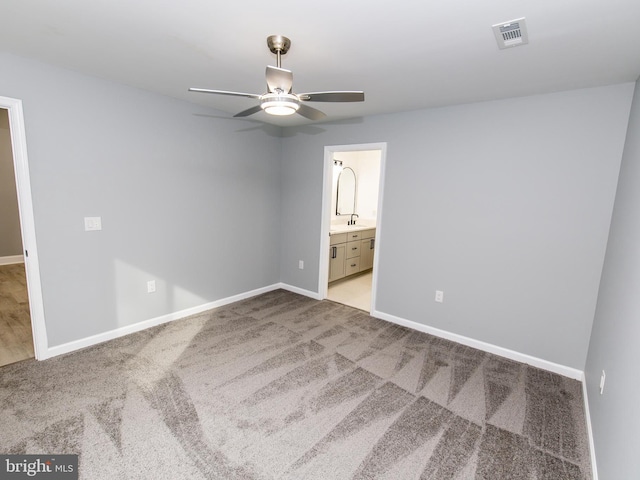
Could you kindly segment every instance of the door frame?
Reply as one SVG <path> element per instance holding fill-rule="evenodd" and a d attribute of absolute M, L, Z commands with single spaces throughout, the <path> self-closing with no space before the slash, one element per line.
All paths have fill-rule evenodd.
<path fill-rule="evenodd" d="M 376 231 L 376 246 L 374 253 L 371 300 L 370 312 L 376 311 L 376 298 L 378 274 L 379 254 L 382 241 L 383 202 L 384 192 L 384 182 L 386 166 L 387 142 L 360 144 L 324 146 L 323 186 L 322 197 L 321 232 L 318 290 L 320 299 L 326 299 L 328 294 L 329 257 L 328 255 L 330 243 L 329 234 L 330 229 L 333 170 L 333 155 L 337 152 L 343 152 L 373 150 L 381 151 L 380 166 L 380 177 L 378 189 L 378 197 Z"/>
<path fill-rule="evenodd" d="M 8 111 L 14 168 L 18 199 L 18 206 L 21 229 L 26 276 L 31 319 L 35 358 L 40 361 L 45 358 L 48 347 L 38 255 L 35 231 L 35 226 L 27 150 L 25 128 L 22 104 L 22 100 L 0 96 L 0 107 Z"/>

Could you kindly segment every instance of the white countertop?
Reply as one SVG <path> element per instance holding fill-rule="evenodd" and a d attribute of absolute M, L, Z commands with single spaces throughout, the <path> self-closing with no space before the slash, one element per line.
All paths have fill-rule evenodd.
<path fill-rule="evenodd" d="M 331 225 L 329 234 L 332 235 L 339 234 L 348 232 L 365 230 L 376 229 L 375 225 L 370 225 L 363 223 L 364 224 L 348 225 Z"/>

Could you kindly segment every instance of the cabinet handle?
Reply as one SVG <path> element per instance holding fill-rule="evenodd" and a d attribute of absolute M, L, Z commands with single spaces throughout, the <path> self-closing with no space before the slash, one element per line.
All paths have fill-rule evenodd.
<path fill-rule="evenodd" d="M 351 267 L 355 267 L 357 265 L 355 264 L 351 264 Z"/>
<path fill-rule="evenodd" d="M 358 238 L 358 237 L 357 233 L 356 235 L 352 235 L 352 238 Z"/>
<path fill-rule="evenodd" d="M 370 244 L 370 249 L 374 249 L 375 241 L 375 239 L 371 239 Z"/>
<path fill-rule="evenodd" d="M 357 250 L 357 247 L 352 247 L 352 250 Z"/>
<path fill-rule="evenodd" d="M 332 249 L 332 257 L 330 257 L 335 259 L 337 256 L 337 247 L 333 246 Z"/>

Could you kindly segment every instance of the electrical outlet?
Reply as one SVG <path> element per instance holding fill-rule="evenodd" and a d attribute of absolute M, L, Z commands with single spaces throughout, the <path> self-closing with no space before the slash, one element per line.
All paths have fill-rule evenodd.
<path fill-rule="evenodd" d="M 102 229 L 101 222 L 101 217 L 84 217 L 84 221 L 85 231 L 98 231 Z"/>
<path fill-rule="evenodd" d="M 156 284 L 155 280 L 151 280 L 147 282 L 147 293 L 152 293 L 156 292 Z"/>
<path fill-rule="evenodd" d="M 442 303 L 443 303 L 443 300 L 444 292 L 439 290 L 436 290 L 435 295 L 435 302 Z"/>
<path fill-rule="evenodd" d="M 603 394 L 605 382 L 606 380 L 606 375 L 604 370 L 602 370 L 601 378 L 600 381 L 599 390 L 601 395 Z"/>
<path fill-rule="evenodd" d="M 303 260 L 299 260 L 299 266 L 298 268 L 302 270 L 303 268 L 304 270 L 304 262 Z"/>

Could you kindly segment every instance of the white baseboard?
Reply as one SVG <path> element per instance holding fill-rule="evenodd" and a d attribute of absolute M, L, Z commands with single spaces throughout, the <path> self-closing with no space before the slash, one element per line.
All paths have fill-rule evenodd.
<path fill-rule="evenodd" d="M 320 301 L 320 294 L 284 283 L 278 283 L 183 310 L 147 320 L 99 334 L 53 347 L 49 347 L 41 358 L 42 360 L 81 349 L 162 324 L 183 318 L 281 288 L 302 295 L 315 299 Z M 371 315 L 377 318 L 443 338 L 481 350 L 530 365 L 578 380 L 583 380 L 584 375 L 582 371 L 517 352 L 501 347 L 439 329 L 374 310 Z"/>
<path fill-rule="evenodd" d="M 40 360 L 44 360 L 53 357 L 85 348 L 159 325 L 180 319 L 212 309 L 216 308 L 284 287 L 280 284 L 275 284 L 264 287 L 190 308 L 143 321 L 137 323 L 85 338 L 60 345 L 48 348 Z"/>
<path fill-rule="evenodd" d="M 583 376 L 583 371 L 555 363 L 525 354 L 491 344 L 429 326 L 374 310 L 370 313 L 374 317 L 426 333 L 462 344 L 490 353 L 533 366 L 577 380 L 582 380 Z"/>
<path fill-rule="evenodd" d="M 276 287 L 295 293 L 312 298 L 317 300 L 321 300 L 320 293 L 314 292 L 290 285 L 285 283 L 281 283 Z"/>
<path fill-rule="evenodd" d="M 13 264 L 24 263 L 24 256 L 22 255 L 14 255 L 12 256 L 8 256 L 0 257 L 0 265 L 8 265 Z"/>
<path fill-rule="evenodd" d="M 583 371 L 535 357 L 522 353 L 450 332 L 399 317 L 376 310 L 372 310 L 371 316 L 442 338 L 446 339 L 484 351 L 545 370 L 562 375 L 575 380 L 583 381 L 584 375 Z M 318 300 L 321 300 L 319 293 L 306 290 L 286 284 L 282 283 L 277 287 Z"/>
<path fill-rule="evenodd" d="M 586 422 L 587 426 L 587 430 L 589 445 L 590 457 L 592 469 L 592 480 L 598 480 L 594 440 L 593 436 L 591 419 L 588 400 L 586 376 L 583 373 L 582 380 L 583 397 Z"/>

